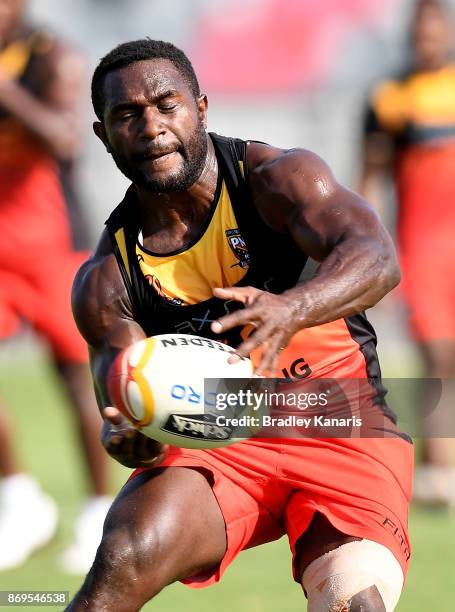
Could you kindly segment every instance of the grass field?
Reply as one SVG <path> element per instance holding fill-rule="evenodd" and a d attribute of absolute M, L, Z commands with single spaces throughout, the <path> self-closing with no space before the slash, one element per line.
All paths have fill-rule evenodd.
<path fill-rule="evenodd" d="M 55 497 L 61 509 L 61 525 L 58 535 L 50 545 L 35 554 L 25 566 L 17 570 L 0 574 L 0 589 L 43 590 L 68 590 L 73 594 L 81 582 L 81 578 L 67 576 L 60 571 L 57 564 L 57 556 L 69 540 L 72 521 L 83 496 L 85 484 L 70 414 L 64 397 L 57 387 L 47 364 L 40 354 L 19 360 L 12 356 L 3 354 L 0 364 L 0 381 L 1 397 L 9 403 L 14 421 L 20 454 L 29 470 L 37 476 L 47 491 Z M 229 568 L 221 584 L 202 590 L 193 590 L 178 584 L 169 588 L 143 610 L 213 612 L 231 612 L 235 610 L 250 612 L 299 612 L 305 609 L 304 598 L 299 588 L 290 577 L 290 557 L 287 541 L 283 540 L 242 553 L 233 566 Z M 442 512 L 430 512 L 413 508 L 411 515 L 411 528 L 413 544 L 413 559 L 406 589 L 398 608 L 398 612 L 450 612 L 455 609 L 455 517 Z M 117 490 L 129 472 L 112 463 L 112 491 Z M 48 608 L 41 606 L 36 608 L 43 611 Z"/>

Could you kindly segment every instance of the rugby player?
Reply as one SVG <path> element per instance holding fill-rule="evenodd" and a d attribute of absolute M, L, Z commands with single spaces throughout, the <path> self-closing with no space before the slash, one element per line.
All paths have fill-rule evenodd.
<path fill-rule="evenodd" d="M 88 240 L 71 186 L 73 163 L 79 152 L 81 135 L 79 106 L 83 66 L 82 59 L 75 51 L 46 31 L 32 27 L 25 21 L 26 0 L 0 0 L 0 339 L 15 335 L 24 319 L 47 342 L 51 350 L 56 371 L 67 392 L 75 413 L 92 492 L 78 518 L 74 543 L 65 552 L 61 564 L 70 571 L 85 573 L 92 563 L 103 520 L 111 501 L 107 494 L 107 459 L 99 441 L 99 421 L 87 366 L 87 349 L 74 324 L 70 304 L 71 283 L 78 268 L 87 256 L 87 251 L 79 250 Z M 0 475 L 5 477 L 0 483 L 0 570 L 20 565 L 35 548 L 44 544 L 56 530 L 56 505 L 40 489 L 37 482 L 22 470 L 5 449 L 13 444 L 11 439 L 0 455 Z M 5 419 L 0 416 L 0 436 L 3 440 L 11 435 Z"/>
<path fill-rule="evenodd" d="M 304 149 L 282 150 L 265 144 L 222 137 L 206 131 L 207 103 L 188 57 L 170 43 L 145 39 L 122 44 L 103 57 L 92 79 L 92 98 L 97 118 L 93 128 L 122 173 L 132 181 L 123 201 L 111 214 L 94 255 L 80 269 L 73 288 L 73 307 L 78 326 L 89 345 L 96 392 L 105 420 L 102 437 L 106 450 L 124 465 L 138 468 L 120 493 L 106 519 L 103 538 L 91 571 L 67 610 L 137 610 L 169 584 L 179 580 L 196 589 L 215 583 L 241 550 L 288 535 L 293 558 L 293 576 L 306 592 L 309 611 L 393 611 L 399 598 L 410 557 L 406 512 L 411 494 L 412 445 L 398 434 L 387 439 L 252 439 L 212 451 L 165 448 L 132 429 L 112 405 L 106 390 L 106 375 L 118 351 L 150 335 L 169 332 L 194 333 L 236 345 L 237 357 L 255 353 L 258 372 L 290 369 L 298 356 L 301 377 L 380 378 L 374 332 L 361 311 L 379 301 L 400 279 L 392 241 L 366 201 L 338 184 L 325 163 L 313 153 Z M 316 275 L 302 285 L 297 282 L 308 255 L 321 263 Z M 249 322 L 257 328 L 245 341 L 241 334 Z"/>
<path fill-rule="evenodd" d="M 384 81 L 374 87 L 366 115 L 364 153 L 361 192 L 373 202 L 380 193 L 381 178 L 391 171 L 395 181 L 398 208 L 397 231 L 403 280 L 402 287 L 408 310 L 411 330 L 422 355 L 426 376 L 430 378 L 453 378 L 455 374 L 455 244 L 453 238 L 455 223 L 455 182 L 453 170 L 455 161 L 455 64 L 451 58 L 453 31 L 451 16 L 441 0 L 420 0 L 417 4 L 411 27 L 412 65 L 398 77 Z M 422 444 L 423 463 L 416 472 L 415 495 L 421 501 L 455 504 L 455 468 L 453 462 L 453 440 L 438 437 L 446 427 L 436 415 L 425 420 L 427 437 Z M 441 404 L 440 408 L 452 412 L 454 406 Z"/>

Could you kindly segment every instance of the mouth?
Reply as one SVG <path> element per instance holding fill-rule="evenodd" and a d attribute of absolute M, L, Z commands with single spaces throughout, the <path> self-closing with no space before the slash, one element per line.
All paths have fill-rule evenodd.
<path fill-rule="evenodd" d="M 164 150 L 153 152 L 146 152 L 137 156 L 137 162 L 154 162 L 159 160 L 163 160 L 178 152 L 175 148 L 171 150 Z"/>

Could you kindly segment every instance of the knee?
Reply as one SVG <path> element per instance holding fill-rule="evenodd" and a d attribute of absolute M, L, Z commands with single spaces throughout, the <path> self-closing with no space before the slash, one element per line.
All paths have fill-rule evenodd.
<path fill-rule="evenodd" d="M 97 552 L 92 566 L 80 591 L 69 609 L 90 611 L 105 610 L 115 610 L 119 612 L 133 612 L 140 609 L 145 603 L 156 595 L 168 582 L 165 567 L 161 567 L 159 560 L 159 537 L 152 531 L 148 532 L 146 536 L 140 540 L 133 532 L 127 529 L 119 529 L 104 535 Z"/>
<path fill-rule="evenodd" d="M 169 577 L 169 568 L 170 552 L 168 544 L 168 539 L 158 525 L 148 525 L 147 529 L 141 528 L 126 527 L 118 528 L 105 534 L 98 549 L 92 570 L 96 574 L 100 574 L 105 581 L 112 582 L 112 586 L 123 591 L 131 585 L 147 583 L 151 592 L 165 586 Z"/>
<path fill-rule="evenodd" d="M 127 531 L 123 529 L 104 536 L 97 551 L 96 556 L 91 571 L 94 578 L 101 578 L 105 581 L 113 582 L 115 588 L 124 586 L 120 583 L 133 581 L 137 578 L 141 568 L 137 566 L 140 562 L 137 544 Z"/>
<path fill-rule="evenodd" d="M 346 612 L 392 612 L 397 604 L 403 583 L 403 575 L 399 563 L 387 548 L 375 542 L 362 540 L 345 544 L 323 555 L 311 563 L 304 572 L 302 583 L 308 598 L 308 612 Z"/>
<path fill-rule="evenodd" d="M 351 598 L 346 608 L 350 612 L 387 612 L 385 606 L 384 602 L 378 589 L 376 586 L 372 586 L 358 593 Z"/>
<path fill-rule="evenodd" d="M 329 579 L 318 585 L 317 591 L 308 592 L 308 612 L 353 612 L 392 612 L 393 607 L 387 607 L 377 586 L 373 585 L 362 590 L 351 596 L 348 595 L 360 587 L 350 588 L 350 577 L 345 575 L 340 575 Z"/>

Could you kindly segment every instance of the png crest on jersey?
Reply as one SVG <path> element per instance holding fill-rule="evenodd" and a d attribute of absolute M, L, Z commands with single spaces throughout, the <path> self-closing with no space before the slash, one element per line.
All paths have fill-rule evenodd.
<path fill-rule="evenodd" d="M 243 268 L 247 268 L 250 264 L 250 255 L 248 251 L 246 243 L 241 234 L 239 228 L 232 229 L 226 230 L 226 236 L 228 240 L 230 246 L 234 254 L 239 262 L 230 267 L 233 267 L 238 265 Z"/>

